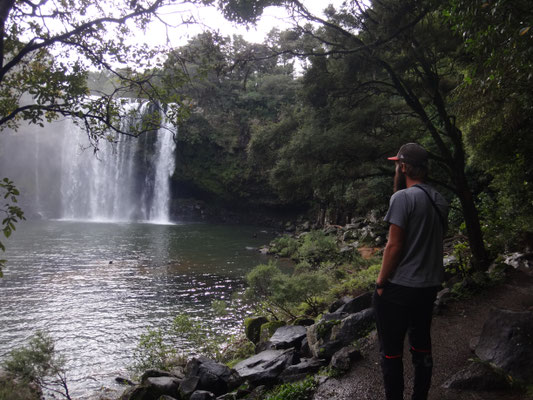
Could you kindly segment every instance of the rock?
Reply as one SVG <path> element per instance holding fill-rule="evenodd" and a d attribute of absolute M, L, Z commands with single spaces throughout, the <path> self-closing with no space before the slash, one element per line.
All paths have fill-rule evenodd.
<path fill-rule="evenodd" d="M 147 386 L 151 392 L 157 393 L 159 395 L 157 397 L 164 395 L 168 395 L 174 397 L 179 397 L 179 392 L 180 380 L 174 377 L 149 377 L 143 385 Z"/>
<path fill-rule="evenodd" d="M 372 296 L 373 296 L 372 292 L 367 292 L 355 298 L 354 298 L 347 302 L 338 309 L 337 308 L 336 313 L 357 313 L 366 309 L 370 308 L 372 305 Z"/>
<path fill-rule="evenodd" d="M 348 346 L 341 349 L 334 354 L 331 359 L 329 366 L 337 370 L 345 372 L 349 370 L 351 366 L 352 362 L 362 358 L 362 356 L 359 350 L 352 346 Z"/>
<path fill-rule="evenodd" d="M 208 391 L 205 391 L 200 390 L 196 391 L 191 395 L 190 400 L 211 400 L 216 399 L 216 396 L 212 393 Z"/>
<path fill-rule="evenodd" d="M 269 321 L 268 319 L 262 316 L 257 317 L 253 317 L 244 319 L 245 333 L 246 337 L 253 343 L 255 344 L 259 343 L 260 338 L 261 326 Z"/>
<path fill-rule="evenodd" d="M 325 361 L 317 358 L 307 358 L 303 359 L 298 363 L 288 367 L 281 373 L 279 377 L 280 381 L 285 383 L 300 380 L 304 378 L 309 374 L 313 374 L 319 371 L 322 367 L 326 365 Z"/>
<path fill-rule="evenodd" d="M 489 362 L 501 369 L 514 378 L 528 382 L 533 382 L 533 312 L 517 312 L 494 309 L 490 312 L 488 320 L 484 324 L 476 350 L 476 354 L 481 360 Z"/>
<path fill-rule="evenodd" d="M 260 329 L 260 342 L 265 342 L 269 340 L 271 336 L 275 333 L 277 329 L 287 324 L 283 321 L 273 321 L 271 322 L 263 323 Z"/>
<path fill-rule="evenodd" d="M 329 313 L 333 313 L 337 310 L 342 306 L 353 299 L 352 297 L 347 296 L 343 296 L 343 297 L 336 300 L 330 305 L 329 310 L 328 308 Z"/>
<path fill-rule="evenodd" d="M 285 350 L 267 350 L 240 362 L 234 368 L 240 376 L 248 381 L 253 385 L 268 385 L 276 382 L 277 378 L 282 371 L 295 363 L 295 353 L 294 349 L 289 349 Z"/>
<path fill-rule="evenodd" d="M 434 310 L 436 314 L 440 314 L 441 311 L 447 304 L 452 298 L 453 296 L 451 291 L 450 288 L 445 288 L 438 292 L 436 299 L 434 303 Z"/>
<path fill-rule="evenodd" d="M 529 253 L 523 254 L 525 253 L 513 253 L 506 256 L 503 262 L 508 265 L 512 266 L 513 268 L 518 269 L 531 270 L 533 265 L 533 254 Z"/>
<path fill-rule="evenodd" d="M 478 336 L 474 336 L 476 337 L 471 338 L 469 342 L 469 349 L 474 353 L 479 343 L 480 337 Z"/>
<path fill-rule="evenodd" d="M 162 395 L 164 396 L 160 396 L 158 400 L 179 400 L 175 398 L 167 395 Z"/>
<path fill-rule="evenodd" d="M 166 395 L 175 398 L 179 398 L 179 391 L 180 381 L 174 377 L 148 377 L 142 385 L 136 386 L 125 391 L 120 398 L 120 400 L 157 400 L 162 396 Z"/>
<path fill-rule="evenodd" d="M 135 385 L 131 380 L 130 380 L 126 378 L 120 377 L 116 377 L 115 380 L 118 383 L 122 385 L 136 386 Z"/>
<path fill-rule="evenodd" d="M 199 378 L 196 389 L 212 392 L 216 395 L 222 395 L 238 387 L 241 383 L 240 377 L 236 372 L 225 365 L 218 363 L 203 356 L 191 359 L 188 363 L 185 370 L 187 378 L 195 376 Z"/>
<path fill-rule="evenodd" d="M 150 369 L 145 371 L 141 377 L 141 384 L 144 384 L 148 378 L 155 377 L 172 377 L 174 376 L 170 372 L 161 370 L 154 369 Z"/>
<path fill-rule="evenodd" d="M 310 318 L 301 317 L 294 320 L 293 325 L 302 326 L 309 326 L 314 324 L 315 322 L 316 321 Z"/>
<path fill-rule="evenodd" d="M 486 391 L 507 389 L 509 386 L 508 382 L 502 374 L 497 372 L 488 364 L 479 362 L 475 362 L 455 374 L 443 384 L 444 388 L 463 390 L 479 390 Z"/>
<path fill-rule="evenodd" d="M 187 377 L 183 380 L 182 381 L 179 387 L 179 393 L 182 399 L 188 399 L 196 389 L 200 380 L 198 376 L 190 376 L 192 377 Z"/>
<path fill-rule="evenodd" d="M 373 310 L 370 308 L 354 314 L 350 314 L 346 317 L 342 319 L 323 319 L 316 324 L 308 328 L 308 332 L 307 337 L 311 351 L 314 357 L 322 358 L 328 360 L 340 349 L 351 344 L 355 340 L 366 335 L 374 323 Z M 336 312 L 328 317 L 334 316 Z"/>
<path fill-rule="evenodd" d="M 303 326 L 298 326 L 291 325 L 287 326 L 283 326 L 277 329 L 274 334 L 269 341 L 272 345 L 274 349 L 286 349 L 292 347 L 296 348 L 298 351 L 301 347 L 302 341 L 306 337 L 307 333 L 307 328 Z"/>

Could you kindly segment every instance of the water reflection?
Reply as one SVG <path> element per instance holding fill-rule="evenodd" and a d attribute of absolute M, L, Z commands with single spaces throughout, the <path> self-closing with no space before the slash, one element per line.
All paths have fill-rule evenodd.
<path fill-rule="evenodd" d="M 5 357 L 10 350 L 23 344 L 36 329 L 47 329 L 57 342 L 57 347 L 68 360 L 70 384 L 76 398 L 86 398 L 104 386 L 111 386 L 114 376 L 127 374 L 125 367 L 131 363 L 131 354 L 141 334 L 149 327 L 170 323 L 173 318 L 183 312 L 198 318 L 208 318 L 217 329 L 232 332 L 240 328 L 235 315 L 219 320 L 215 319 L 209 306 L 213 300 L 229 300 L 233 292 L 243 290 L 243 277 L 252 267 L 266 260 L 257 252 L 245 249 L 269 242 L 271 235 L 250 227 L 229 227 L 198 224 L 184 225 L 98 224 L 58 221 L 40 221 L 23 223 L 8 243 L 8 265 L 4 270 L 5 279 L 0 280 L 0 358 Z"/>

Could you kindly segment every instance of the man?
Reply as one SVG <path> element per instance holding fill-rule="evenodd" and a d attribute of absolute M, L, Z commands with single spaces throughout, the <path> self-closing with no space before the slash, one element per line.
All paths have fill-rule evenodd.
<path fill-rule="evenodd" d="M 394 191 L 385 220 L 390 224 L 388 241 L 384 251 L 381 269 L 376 284 L 376 291 L 374 295 L 374 304 L 381 356 L 381 363 L 387 400 L 403 400 L 404 383 L 403 374 L 403 346 L 406 333 L 408 334 L 411 354 L 415 373 L 412 400 L 426 400 L 431 383 L 432 364 L 430 328 L 431 324 L 433 304 L 438 290 L 443 280 L 443 238 L 447 224 L 448 206 L 444 198 L 425 182 L 427 175 L 428 152 L 421 146 L 414 143 L 409 143 L 402 146 L 396 156 L 388 159 L 396 162 L 396 172 L 394 180 Z"/>

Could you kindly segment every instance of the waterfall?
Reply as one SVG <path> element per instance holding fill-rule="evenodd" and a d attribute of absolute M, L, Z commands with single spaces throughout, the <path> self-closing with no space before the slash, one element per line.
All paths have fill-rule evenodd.
<path fill-rule="evenodd" d="M 153 136 L 146 134 L 138 138 L 123 135 L 115 136 L 111 142 L 101 143 L 98 151 L 95 155 L 91 150 L 83 149 L 87 144 L 86 134 L 70 122 L 67 128 L 74 130 L 75 134 L 65 134 L 64 139 L 62 161 L 61 193 L 63 214 L 60 218 L 100 221 L 141 221 L 164 224 L 170 223 L 169 211 L 170 179 L 174 171 L 174 155 L 175 147 L 173 130 L 170 124 L 164 124 Z M 145 103 L 141 105 L 131 103 L 129 107 L 138 107 L 138 115 L 124 119 L 122 128 L 126 132 L 139 116 L 147 112 L 149 105 Z"/>
<path fill-rule="evenodd" d="M 173 134 L 170 124 L 163 124 L 158 133 L 158 139 L 156 143 L 156 158 L 154 188 L 154 193 L 149 215 L 151 221 L 158 223 L 168 223 L 169 219 L 169 205 L 170 193 L 169 180 L 174 171 L 175 165 L 174 157 L 175 145 Z"/>
<path fill-rule="evenodd" d="M 119 135 L 100 141 L 98 151 L 91 147 L 84 129 L 68 118 L 38 127 L 34 125 L 23 126 L 16 132 L 3 132 L 0 136 L 0 172 L 14 181 L 21 192 L 21 204 L 28 217 L 32 215 L 71 220 L 110 221 L 139 221 L 163 224 L 171 223 L 170 211 L 171 177 L 174 171 L 175 131 L 170 124 L 164 122 L 159 130 L 142 134 L 139 138 L 125 135 Z M 122 121 L 121 129 L 127 132 L 144 114 L 153 110 L 148 103 L 131 103 L 124 106 L 136 112 Z"/>

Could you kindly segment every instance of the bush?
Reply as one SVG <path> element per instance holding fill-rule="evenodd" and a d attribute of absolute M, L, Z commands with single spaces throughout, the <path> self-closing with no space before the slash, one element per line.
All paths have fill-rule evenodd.
<path fill-rule="evenodd" d="M 141 373 L 148 369 L 153 369 L 170 370 L 177 363 L 185 363 L 185 356 L 178 349 L 186 344 L 191 348 L 195 349 L 196 352 L 212 359 L 219 360 L 222 356 L 221 350 L 225 339 L 211 330 L 208 326 L 192 319 L 186 315 L 178 315 L 173 321 L 171 326 L 167 328 L 148 329 L 146 334 L 141 335 L 139 343 L 133 353 L 134 362 L 130 369 L 135 373 Z"/>
<path fill-rule="evenodd" d="M 323 260 L 332 260 L 337 259 L 338 251 L 335 238 L 328 236 L 322 231 L 313 231 L 304 236 L 303 242 L 298 251 L 298 257 L 299 259 L 315 265 L 319 264 Z"/>
<path fill-rule="evenodd" d="M 288 383 L 281 385 L 273 390 L 271 394 L 266 397 L 266 400 L 307 400 L 311 398 L 318 385 L 314 377 L 311 376 L 300 382 Z"/>
<path fill-rule="evenodd" d="M 330 280 L 326 274 L 319 272 L 305 272 L 298 274 L 290 275 L 282 273 L 276 265 L 272 263 L 260 265 L 253 269 L 247 276 L 247 282 L 249 286 L 246 292 L 246 297 L 258 311 L 266 312 L 272 315 L 276 319 L 283 319 L 286 317 L 290 319 L 296 318 L 297 309 L 303 302 L 312 315 L 318 315 L 323 306 L 320 296 L 329 290 L 330 284 Z"/>
<path fill-rule="evenodd" d="M 285 235 L 280 237 L 273 240 L 271 244 L 271 251 L 281 257 L 292 258 L 296 256 L 298 250 L 299 244 L 297 240 L 289 236 Z"/>
<path fill-rule="evenodd" d="M 353 273 L 353 277 L 345 282 L 342 282 L 338 285 L 332 290 L 333 295 L 339 297 L 343 295 L 352 294 L 356 294 L 365 291 L 372 290 L 374 286 L 378 276 L 381 268 L 381 264 L 374 264 L 365 269 L 359 270 Z"/>
<path fill-rule="evenodd" d="M 66 373 L 64 369 L 65 359 L 56 353 L 53 339 L 45 332 L 41 331 L 37 331 L 30 339 L 27 345 L 12 351 L 4 362 L 3 366 L 6 371 L 20 381 L 22 385 L 36 384 L 41 390 L 52 392 L 58 394 L 67 399 L 70 399 L 68 390 Z M 12 389 L 8 386 L 3 386 L 2 391 L 8 391 Z"/>

